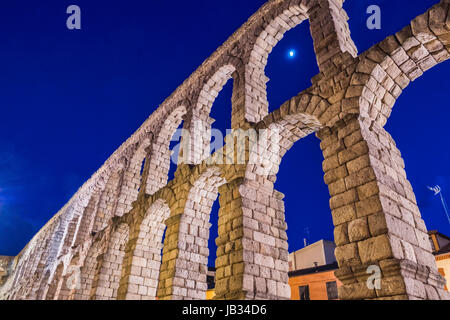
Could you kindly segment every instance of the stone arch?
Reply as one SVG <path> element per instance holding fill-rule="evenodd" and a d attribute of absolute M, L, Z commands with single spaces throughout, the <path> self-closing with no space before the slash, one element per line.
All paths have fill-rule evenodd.
<path fill-rule="evenodd" d="M 255 127 L 258 131 L 258 140 L 250 149 L 249 163 L 246 168 L 245 179 L 235 180 L 221 192 L 221 208 L 219 214 L 219 237 L 216 242 L 218 246 L 216 293 L 219 298 L 232 299 L 288 299 L 290 295 L 290 288 L 288 284 L 288 249 L 283 194 L 274 189 L 274 183 L 283 157 L 294 143 L 308 135 L 319 130 L 322 126 L 318 116 L 327 105 L 322 98 L 305 93 L 289 100 L 280 108 L 268 115 Z M 230 273 L 226 268 L 231 258 L 237 261 L 236 272 Z M 241 211 L 242 220 L 233 221 L 233 210 Z M 233 194 L 232 198 L 225 196 L 222 202 L 222 192 Z"/>
<path fill-rule="evenodd" d="M 41 280 L 38 288 L 36 294 L 36 299 L 39 299 L 43 300 L 44 299 L 45 289 L 46 289 L 48 284 L 48 280 L 50 276 L 50 270 L 46 270 L 44 276 Z"/>
<path fill-rule="evenodd" d="M 111 173 L 107 180 L 105 187 L 101 195 L 96 213 L 93 227 L 93 231 L 97 232 L 101 230 L 106 227 L 108 223 L 114 215 L 117 203 L 119 198 L 121 186 L 123 181 L 123 169 L 124 163 L 123 165 L 116 168 L 111 168 Z"/>
<path fill-rule="evenodd" d="M 195 114 L 202 119 L 206 119 L 209 115 L 213 104 L 218 95 L 228 80 L 232 78 L 233 73 L 236 71 L 236 67 L 232 64 L 225 64 L 219 68 L 212 75 L 204 84 L 199 94 L 194 110 Z"/>
<path fill-rule="evenodd" d="M 66 232 L 63 243 L 62 242 L 62 247 L 60 255 L 63 255 L 67 253 L 67 252 L 72 246 L 74 242 L 76 233 L 76 230 L 81 218 L 81 215 L 74 215 L 73 217 L 68 224 L 66 228 Z"/>
<path fill-rule="evenodd" d="M 64 237 L 66 230 L 66 228 L 72 216 L 73 212 L 73 204 L 71 204 L 63 209 L 62 213 L 58 216 L 56 220 L 52 222 L 55 226 L 55 230 L 51 235 L 51 241 L 48 249 L 49 251 L 46 261 L 47 266 L 53 266 L 53 265 L 57 259 L 63 244 Z"/>
<path fill-rule="evenodd" d="M 301 1 L 294 1 L 295 3 L 288 7 L 284 5 L 277 8 L 269 14 L 261 31 L 252 45 L 252 49 L 249 53 L 248 62 L 245 67 L 246 105 L 246 119 L 251 122 L 258 122 L 264 118 L 268 113 L 269 105 L 267 98 L 267 88 L 266 84 L 269 80 L 265 73 L 265 68 L 267 64 L 269 55 L 278 42 L 282 39 L 285 33 L 308 19 L 306 6 L 300 5 Z"/>
<path fill-rule="evenodd" d="M 190 142 L 188 150 L 182 150 L 189 153 L 187 154 L 189 155 L 183 154 L 183 160 L 189 163 L 197 164 L 207 158 L 210 154 L 211 126 L 214 121 L 210 116 L 211 107 L 220 92 L 229 79 L 230 79 L 234 76 L 237 77 L 236 66 L 231 63 L 226 63 L 214 71 L 210 77 L 206 80 L 198 94 L 196 102 L 189 116 L 191 118 L 185 124 L 185 128 L 190 133 Z"/>
<path fill-rule="evenodd" d="M 58 295 L 60 288 L 60 286 L 64 269 L 64 264 L 60 263 L 57 267 L 54 273 L 51 281 L 48 286 L 48 290 L 47 291 L 45 300 L 54 300 L 58 299 Z"/>
<path fill-rule="evenodd" d="M 70 260 L 70 262 L 62 277 L 62 281 L 58 297 L 58 300 L 73 300 L 75 293 L 76 289 L 81 287 L 81 283 L 80 266 L 79 267 L 80 259 L 80 254 L 76 253 Z"/>
<path fill-rule="evenodd" d="M 103 249 L 104 245 L 102 240 L 98 239 L 92 243 L 88 251 L 82 267 L 80 273 L 80 286 L 75 292 L 74 296 L 74 300 L 89 300 L 91 291 L 96 273 L 98 261 L 99 256 L 103 253 Z"/>
<path fill-rule="evenodd" d="M 45 244 L 43 248 L 43 254 L 41 255 L 38 267 L 42 272 L 47 269 L 51 269 L 54 265 L 60 248 L 61 248 L 65 225 L 64 220 L 65 220 L 62 213 L 49 223 L 46 236 L 47 238 Z M 47 283 L 42 283 L 42 280 L 39 284 L 39 288 L 38 290 L 39 294 L 38 298 L 46 298 L 41 294 L 45 294 L 45 290 L 47 287 Z M 66 207 L 64 214 L 64 215 L 68 212 Z M 46 281 L 49 279 L 47 277 Z"/>
<path fill-rule="evenodd" d="M 19 261 L 15 268 L 15 275 L 14 279 L 12 283 L 12 287 L 14 287 L 16 286 L 23 280 L 22 277 L 26 270 L 26 266 L 27 262 L 25 258 L 29 255 L 27 254 L 25 254 Z"/>
<path fill-rule="evenodd" d="M 312 133 L 317 131 L 323 126 L 320 119 L 317 115 L 321 114 L 321 109 L 325 109 L 328 105 L 322 98 L 305 93 L 297 96 L 288 101 L 279 109 L 268 115 L 257 127 L 259 131 L 259 138 L 256 144 L 253 145 L 250 156 L 250 165 L 247 170 L 246 177 L 253 179 L 257 176 L 268 179 L 275 183 L 276 176 L 283 157 L 288 150 L 292 147 L 294 143 Z"/>
<path fill-rule="evenodd" d="M 74 240 L 74 246 L 77 246 L 89 239 L 88 235 L 89 235 L 92 229 L 96 210 L 99 203 L 99 199 L 100 197 L 98 193 L 93 193 L 90 198 L 88 204 L 84 210 L 80 218 L 76 232 L 76 236 Z"/>
<path fill-rule="evenodd" d="M 85 209 L 88 204 L 87 198 L 85 194 L 79 194 L 72 202 L 66 213 L 65 212 L 63 218 L 64 224 L 61 242 L 58 251 L 58 257 L 63 256 L 69 252 L 74 243 L 76 234 L 80 221 L 82 215 Z"/>
<path fill-rule="evenodd" d="M 39 246 L 35 245 L 31 251 L 30 255 L 26 259 L 25 257 L 26 263 L 21 273 L 20 278 L 20 286 L 18 291 L 17 296 L 22 297 L 22 299 L 26 299 L 33 287 L 33 283 L 36 278 L 35 270 L 39 261 L 40 257 L 39 250 Z M 15 286 L 13 283 L 13 287 Z"/>
<path fill-rule="evenodd" d="M 357 67 L 357 72 L 352 77 L 352 83 L 347 92 L 347 96 L 354 96 L 354 98 L 348 99 L 346 103 L 352 106 L 363 116 L 374 120 L 379 125 L 383 127 L 390 116 L 396 100 L 410 83 L 418 78 L 431 68 L 449 59 L 450 32 L 448 28 L 448 4 L 442 1 L 423 14 L 415 18 L 410 24 L 394 35 L 390 36 L 364 53 Z"/>
<path fill-rule="evenodd" d="M 26 279 L 28 274 L 27 269 L 29 262 L 28 260 L 30 256 L 29 255 L 31 249 L 27 248 L 26 252 L 20 254 L 21 259 L 18 259 L 13 268 L 14 272 L 14 277 L 9 278 L 9 283 L 11 290 L 10 298 L 14 300 L 16 299 L 20 299 L 20 296 L 22 296 L 23 288 L 27 284 Z"/>
<path fill-rule="evenodd" d="M 50 247 L 53 240 L 51 236 L 52 232 L 56 229 L 57 225 L 55 222 L 50 228 L 47 234 L 42 235 L 43 239 L 43 243 L 40 247 L 40 253 L 38 258 L 35 272 L 36 276 L 33 278 L 34 282 L 32 288 L 26 298 L 33 299 L 43 299 L 44 290 L 46 289 L 47 283 L 50 275 L 50 271 L 46 271 L 48 267 L 47 260 L 50 253 Z"/>
<path fill-rule="evenodd" d="M 211 167 L 205 169 L 194 181 L 187 195 L 183 213 L 173 216 L 166 221 L 167 229 L 164 244 L 163 258 L 158 288 L 158 297 L 162 299 L 205 299 L 207 287 L 206 279 L 208 268 L 208 259 L 209 253 L 208 244 L 210 224 L 209 220 L 212 207 L 219 194 L 219 187 L 226 183 L 219 168 Z"/>
<path fill-rule="evenodd" d="M 148 171 L 146 181 L 146 193 L 152 195 L 167 183 L 170 166 L 171 157 L 170 148 L 170 142 L 176 130 L 180 125 L 186 112 L 186 107 L 183 105 L 174 109 L 165 119 L 159 131 L 155 136 L 155 138 L 152 142 L 149 159 Z"/>
<path fill-rule="evenodd" d="M 29 262 L 30 266 L 27 266 L 27 269 L 24 281 L 26 284 L 22 286 L 24 287 L 23 288 L 21 296 L 25 299 L 29 299 L 28 298 L 32 293 L 32 292 L 35 282 L 40 274 L 37 271 L 39 261 L 41 256 L 40 248 L 39 246 L 35 246 L 31 255 Z"/>
<path fill-rule="evenodd" d="M 119 198 L 115 212 L 115 216 L 121 216 L 125 213 L 131 210 L 133 201 L 137 200 L 142 183 L 142 178 L 148 153 L 148 148 L 151 144 L 153 139 L 153 133 L 149 132 L 150 133 L 145 133 L 138 143 L 130 149 L 129 153 L 132 153 L 132 156 L 128 158 L 122 158 L 123 165 L 125 169 L 124 172 L 122 186 L 121 186 Z"/>
<path fill-rule="evenodd" d="M 170 210 L 168 205 L 163 199 L 159 199 L 150 205 L 142 220 L 138 222 L 130 236 L 130 240 L 128 244 L 126 256 L 124 260 L 124 269 L 119 290 L 119 299 L 147 300 L 156 298 L 156 294 L 161 263 L 161 251 L 163 247 L 162 239 L 166 227 L 164 221 L 170 216 Z"/>
<path fill-rule="evenodd" d="M 111 237 L 109 238 L 107 251 L 102 255 L 98 257 L 97 271 L 93 283 L 90 298 L 94 300 L 109 300 L 116 299 L 117 297 L 120 281 L 122 277 L 122 265 L 125 254 L 126 245 L 129 238 L 129 226 L 122 222 L 121 224 L 112 228 L 111 233 Z"/>
<path fill-rule="evenodd" d="M 135 174 L 130 174 L 122 184 L 123 174 L 136 147 L 142 148 L 146 132 L 141 128 L 110 159 L 101 170 L 111 177 L 106 191 L 99 195 L 100 209 L 94 230 L 98 239 L 89 250 L 84 274 L 88 276 L 87 297 L 115 298 L 116 286 L 129 269 L 119 266 L 123 251 L 134 246 L 123 231 L 130 226 L 137 232 L 133 222 L 148 205 L 168 192 L 175 195 L 167 202 L 170 209 L 158 294 L 159 298 L 203 298 L 205 242 L 207 209 L 218 189 L 220 202 L 217 271 L 217 298 L 235 299 L 240 298 L 290 298 L 287 283 L 287 242 L 283 195 L 272 188 L 276 172 L 283 155 L 295 141 L 317 129 L 324 157 L 323 168 L 331 196 L 330 205 L 335 226 L 336 256 L 340 269 L 335 273 L 344 284 L 339 290 L 340 299 L 444 299 L 443 282 L 436 269 L 424 223 L 405 173 L 400 153 L 393 140 L 383 127 L 396 99 L 407 85 L 431 67 L 449 58 L 449 0 L 444 0 L 416 19 L 407 27 L 354 60 L 355 49 L 349 36 L 341 0 L 292 0 L 287 1 L 269 1 L 195 72 L 157 112 L 146 121 L 145 127 L 158 128 L 161 115 L 170 103 L 201 97 L 193 107 L 187 102 L 188 113 L 184 120 L 204 120 L 206 131 L 210 126 L 208 97 L 213 99 L 222 78 L 215 84 L 202 82 L 218 72 L 213 66 L 233 65 L 236 70 L 231 75 L 241 83 L 233 86 L 233 98 L 245 100 L 244 107 L 238 110 L 234 99 L 232 120 L 242 112 L 246 121 L 232 121 L 232 127 L 246 128 L 256 123 L 257 128 L 279 130 L 281 150 L 275 152 L 271 143 L 262 148 L 274 172 L 264 173 L 267 164 L 229 165 L 225 178 L 214 168 L 206 168 L 208 161 L 197 166 L 182 166 L 176 178 L 158 193 L 154 186 L 154 199 L 144 195 L 125 219 L 111 219 L 115 214 L 122 215 L 133 197 L 120 197 L 124 188 L 139 189 Z M 263 63 L 266 48 L 268 53 L 285 31 L 300 20 L 298 9 L 308 13 L 317 58 L 321 73 L 313 78 L 313 87 L 267 116 L 258 90 L 265 91 L 264 66 L 257 82 L 250 64 L 260 54 Z M 38 280 L 32 285 L 38 296 L 58 297 L 60 250 L 67 225 L 73 216 L 72 200 L 41 231 L 42 239 L 32 239 L 33 244 L 47 240 L 37 266 Z M 23 283 L 28 281 L 25 275 L 30 269 L 30 245 L 14 261 L 16 266 L 1 293 L 1 297 L 18 298 L 25 292 Z M 383 276 L 381 289 L 368 290 L 366 266 L 379 265 Z M 111 234 L 111 239 L 107 252 L 102 249 Z M 195 163 L 200 163 L 204 155 L 201 149 Z M 246 68 L 230 61 L 245 61 Z M 84 251 L 90 244 L 90 240 L 79 249 Z M 225 70 L 225 79 L 232 70 Z M 118 153 L 123 156 L 116 164 Z M 206 104 L 199 104 L 204 97 Z M 62 258 L 67 262 L 69 255 Z"/>

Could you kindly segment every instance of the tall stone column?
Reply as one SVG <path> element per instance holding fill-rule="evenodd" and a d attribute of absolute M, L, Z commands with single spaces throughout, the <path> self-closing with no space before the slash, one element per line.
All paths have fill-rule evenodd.
<path fill-rule="evenodd" d="M 166 228 L 162 254 L 162 258 L 159 276 L 159 281 L 157 291 L 157 299 L 162 300 L 180 300 L 185 298 L 187 294 L 187 289 L 184 288 L 184 278 L 188 277 L 188 272 L 185 270 L 187 266 L 180 265 L 177 261 L 180 249 L 179 250 L 180 231 L 181 219 L 184 209 L 188 193 L 188 190 L 181 190 L 177 195 L 177 200 L 174 207 L 170 207 L 170 217 L 165 220 Z"/>
<path fill-rule="evenodd" d="M 161 268 L 160 271 L 157 295 L 158 299 L 163 300 L 183 300 L 187 295 L 187 290 L 184 286 L 184 278 L 188 276 L 188 271 L 178 265 L 177 268 L 177 259 L 179 252 L 178 243 L 180 226 L 181 214 L 172 215 L 165 223 L 167 227 L 164 242 Z"/>
<path fill-rule="evenodd" d="M 263 111 L 256 107 L 252 107 L 250 101 L 251 99 L 246 91 L 246 84 L 251 82 L 252 79 L 245 79 L 251 77 L 251 73 L 242 71 L 236 71 L 232 74 L 233 78 L 233 88 L 231 102 L 232 107 L 231 118 L 231 129 L 245 129 L 249 127 L 249 123 L 256 122 L 262 119 L 267 114 L 267 110 Z M 224 135 L 227 133 L 223 133 Z"/>
<path fill-rule="evenodd" d="M 184 133 L 189 136 L 182 136 L 181 141 L 181 147 L 179 159 L 179 163 L 192 164 L 198 164 L 210 156 L 211 128 L 215 120 L 208 115 L 197 110 L 196 110 L 186 115 L 184 121 Z"/>
<path fill-rule="evenodd" d="M 252 181 L 237 179 L 220 188 L 220 206 L 218 228 L 216 270 L 216 299 L 290 299 L 290 288 L 288 284 L 288 248 L 284 210 L 283 195 L 273 189 L 273 183 L 264 179 Z"/>
<path fill-rule="evenodd" d="M 425 224 L 421 217 L 411 185 L 407 179 L 401 154 L 390 135 L 373 121 L 353 114 L 338 122 L 331 128 L 325 128 L 318 132 L 324 157 L 323 167 L 325 174 L 324 179 L 331 195 L 330 204 L 335 229 L 334 234 L 337 247 L 335 252 L 339 267 L 335 274 L 343 284 L 339 289 L 339 299 L 444 299 L 446 294 L 443 290 L 444 280 L 439 274 L 432 254 Z"/>
<path fill-rule="evenodd" d="M 311 34 L 313 38 L 314 48 L 316 55 L 319 68 L 321 72 L 328 70 L 333 67 L 333 58 L 346 52 L 355 58 L 357 55 L 357 49 L 353 41 L 350 36 L 350 32 L 348 24 L 348 17 L 345 11 L 342 7 L 344 0 L 318 0 L 312 3 L 316 4 L 308 12 L 310 24 Z"/>
<path fill-rule="evenodd" d="M 122 275 L 118 292 L 118 299 L 131 300 L 154 300 L 156 297 L 161 261 L 162 239 L 165 227 L 163 221 L 169 216 L 170 211 L 167 205 L 161 200 L 152 204 L 148 210 L 144 211 L 144 208 L 140 207 L 134 213 L 135 219 L 130 230 L 130 240 L 128 241 L 123 262 Z"/>
<path fill-rule="evenodd" d="M 106 252 L 97 256 L 97 264 L 96 273 L 92 285 L 90 298 L 93 300 L 114 300 L 117 298 L 120 281 L 122 277 L 122 265 L 125 254 L 126 245 L 129 239 L 129 227 L 125 222 L 120 224 L 111 226 L 109 231 L 111 235 L 110 235 Z"/>

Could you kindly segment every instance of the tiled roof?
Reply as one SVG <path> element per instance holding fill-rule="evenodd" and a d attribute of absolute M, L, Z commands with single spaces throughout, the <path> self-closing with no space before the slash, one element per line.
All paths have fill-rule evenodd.
<path fill-rule="evenodd" d="M 433 253 L 434 255 L 438 255 L 446 253 L 449 253 L 450 251 L 450 243 L 446 245 L 439 250 Z"/>

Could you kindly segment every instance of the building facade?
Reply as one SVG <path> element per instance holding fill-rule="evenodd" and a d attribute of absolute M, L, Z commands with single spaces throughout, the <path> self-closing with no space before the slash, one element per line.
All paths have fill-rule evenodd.
<path fill-rule="evenodd" d="M 338 266 L 334 252 L 336 248 L 334 242 L 326 240 L 321 240 L 289 254 L 289 284 L 291 288 L 291 300 L 333 300 L 338 298 L 338 288 L 343 284 L 334 276 L 334 271 L 338 269 Z"/>
<path fill-rule="evenodd" d="M 436 261 L 439 273 L 445 278 L 447 283 L 445 286 L 445 290 L 449 291 L 450 285 L 450 237 L 447 236 L 434 230 L 429 232 L 431 244 Z"/>
<path fill-rule="evenodd" d="M 338 299 L 338 289 L 342 284 L 333 273 L 338 269 L 337 261 L 333 263 L 317 267 L 316 267 L 293 271 L 289 271 L 289 284 L 291 288 L 291 300 L 334 300 Z"/>

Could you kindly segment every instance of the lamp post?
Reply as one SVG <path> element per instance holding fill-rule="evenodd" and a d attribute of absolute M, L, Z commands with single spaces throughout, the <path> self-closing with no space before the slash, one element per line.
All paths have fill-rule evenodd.
<path fill-rule="evenodd" d="M 448 212 L 448 208 L 445 200 L 443 196 L 441 187 L 438 185 L 434 187 L 428 187 L 429 190 L 433 191 L 435 196 L 438 195 L 440 196 L 441 202 L 447 217 L 449 223 L 450 225 L 450 216 Z"/>

